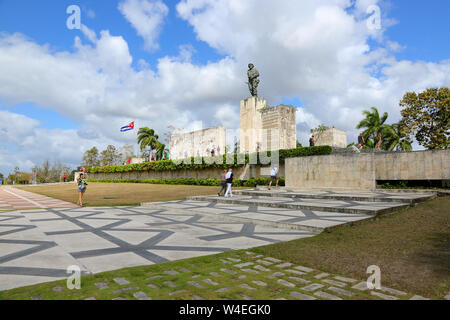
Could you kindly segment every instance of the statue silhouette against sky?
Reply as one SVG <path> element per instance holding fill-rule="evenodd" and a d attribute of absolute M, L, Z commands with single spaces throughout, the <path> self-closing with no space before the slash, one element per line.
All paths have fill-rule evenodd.
<path fill-rule="evenodd" d="M 249 69 L 247 73 L 248 75 L 248 84 L 250 92 L 253 97 L 257 97 L 257 88 L 260 81 L 258 78 L 259 77 L 259 73 L 252 63 L 248 64 L 248 66 Z"/>

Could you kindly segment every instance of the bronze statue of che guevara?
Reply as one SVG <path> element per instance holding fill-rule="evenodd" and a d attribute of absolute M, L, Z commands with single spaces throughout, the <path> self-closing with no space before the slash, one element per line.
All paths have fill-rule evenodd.
<path fill-rule="evenodd" d="M 252 63 L 248 64 L 248 68 L 249 68 L 247 73 L 248 75 L 248 85 L 250 92 L 253 97 L 257 97 L 257 88 L 260 81 L 258 78 L 259 77 L 259 73 Z"/>

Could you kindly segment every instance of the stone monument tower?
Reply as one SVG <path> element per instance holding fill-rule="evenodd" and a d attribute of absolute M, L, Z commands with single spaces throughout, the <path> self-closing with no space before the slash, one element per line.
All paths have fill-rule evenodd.
<path fill-rule="evenodd" d="M 257 87 L 259 83 L 259 73 L 256 69 L 253 64 L 249 64 L 248 78 L 249 89 L 252 97 L 240 101 L 240 153 L 251 153 L 260 151 L 264 151 L 284 149 L 291 149 L 296 147 L 296 107 L 280 105 L 276 107 L 269 107 L 265 99 L 257 96 Z"/>

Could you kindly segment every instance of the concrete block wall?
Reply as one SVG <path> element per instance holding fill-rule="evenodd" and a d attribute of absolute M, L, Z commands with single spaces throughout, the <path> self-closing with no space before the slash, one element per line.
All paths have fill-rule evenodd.
<path fill-rule="evenodd" d="M 431 180 L 450 181 L 450 150 L 427 150 L 425 151 L 403 152 L 349 153 L 338 154 L 310 157 L 286 159 L 285 168 L 286 186 L 294 188 L 339 188 L 376 189 L 376 180 Z"/>
<path fill-rule="evenodd" d="M 425 151 L 383 153 L 375 154 L 376 178 L 378 180 L 450 180 L 450 150 L 423 150 Z"/>
<path fill-rule="evenodd" d="M 200 156 L 211 156 L 211 150 L 214 149 L 216 155 L 220 154 L 224 154 L 226 142 L 226 128 L 219 126 L 210 128 L 181 134 L 175 134 L 171 135 L 169 144 L 170 146 L 170 153 L 171 159 L 181 159 L 193 156 L 195 157 Z"/>
<path fill-rule="evenodd" d="M 286 159 L 285 168 L 286 186 L 294 188 L 321 188 L 325 187 L 332 188 L 344 188 L 373 189 L 376 187 L 375 180 L 374 159 L 372 154 L 359 154 L 357 157 L 350 154 L 338 154 L 334 155 L 292 158 Z"/>

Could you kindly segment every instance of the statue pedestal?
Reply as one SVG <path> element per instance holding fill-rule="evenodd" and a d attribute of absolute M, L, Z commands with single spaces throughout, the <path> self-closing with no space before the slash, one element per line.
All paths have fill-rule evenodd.
<path fill-rule="evenodd" d="M 240 153 L 251 153 L 261 151 L 270 151 L 284 149 L 291 149 L 296 148 L 296 107 L 280 105 L 276 107 L 268 107 L 265 99 L 257 97 L 251 97 L 240 101 Z"/>
<path fill-rule="evenodd" d="M 341 130 L 334 128 L 330 128 L 319 134 L 317 134 L 315 146 L 321 146 L 326 145 L 334 147 L 345 148 L 347 147 L 347 136 L 346 131 Z"/>
<path fill-rule="evenodd" d="M 267 105 L 265 98 L 251 97 L 240 101 L 240 152 L 243 153 L 250 152 L 248 153 L 256 152 L 258 148 L 258 144 L 262 144 L 262 114 L 259 110 L 263 108 Z"/>

